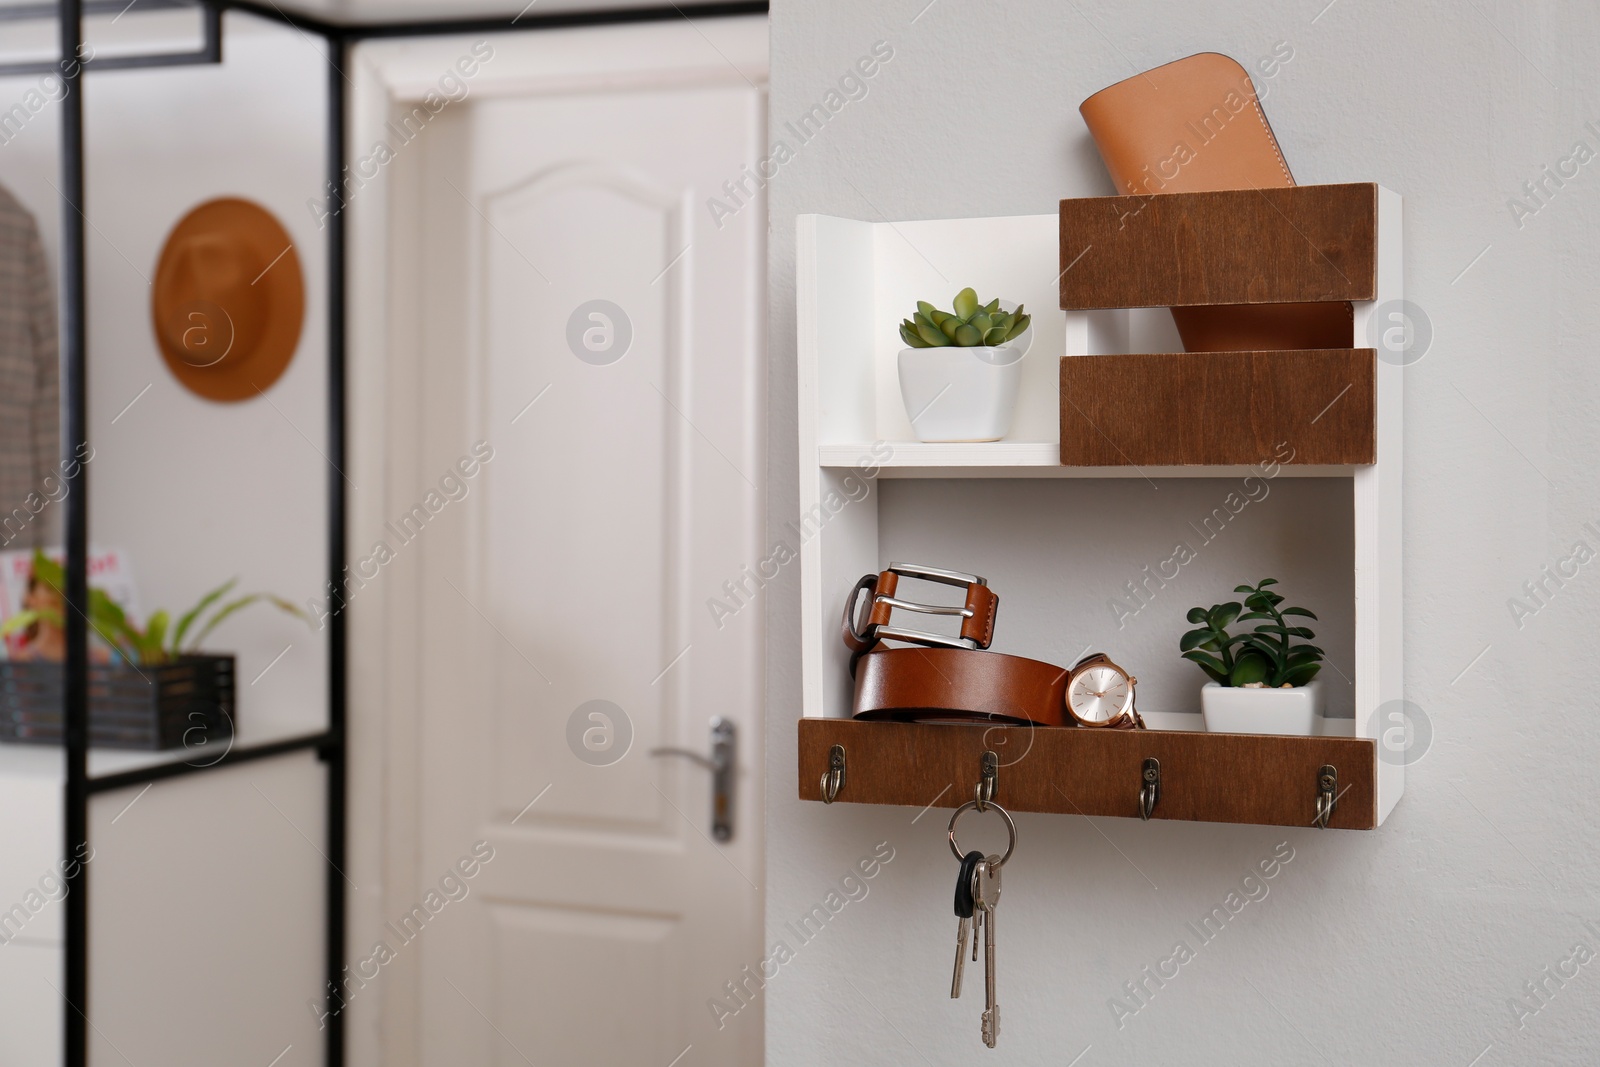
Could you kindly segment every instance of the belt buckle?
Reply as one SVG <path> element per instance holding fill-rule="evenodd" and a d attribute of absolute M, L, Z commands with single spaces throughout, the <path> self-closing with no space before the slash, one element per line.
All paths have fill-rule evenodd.
<path fill-rule="evenodd" d="M 856 661 L 881 640 L 889 639 L 932 647 L 972 650 L 987 648 L 992 638 L 992 615 L 995 598 L 987 589 L 987 581 L 982 576 L 946 569 L 892 561 L 882 575 L 868 574 L 858 581 L 847 602 L 845 612 L 846 643 L 852 650 L 852 673 Z M 981 625 L 982 639 L 965 633 L 953 636 L 892 624 L 889 619 L 893 610 L 898 609 L 929 615 L 961 618 L 963 631 L 969 630 L 968 623 L 977 613 L 972 604 L 985 602 L 972 594 L 980 588 L 986 591 L 989 610 Z M 903 599 L 895 595 L 897 587 L 887 593 L 879 591 L 883 576 L 889 574 L 963 588 L 968 593 L 962 605 L 929 604 Z M 863 590 L 872 593 L 865 626 L 858 625 L 858 606 Z"/>
<path fill-rule="evenodd" d="M 954 586 L 965 587 L 974 585 L 986 587 L 988 583 L 985 578 L 973 574 L 912 564 L 891 562 L 887 570 L 901 576 L 918 578 Z"/>
<path fill-rule="evenodd" d="M 987 588 L 987 580 L 979 575 L 914 564 L 891 562 L 887 571 L 901 577 L 908 577 L 971 590 L 974 586 Z M 905 641 L 927 646 L 975 650 L 981 647 L 977 639 L 959 636 L 954 637 L 885 623 L 877 627 L 876 637 Z M 891 595 L 875 594 L 872 603 L 885 605 L 890 609 L 899 609 L 930 615 L 967 619 L 973 617 L 975 611 L 965 606 L 936 605 L 904 600 Z"/>

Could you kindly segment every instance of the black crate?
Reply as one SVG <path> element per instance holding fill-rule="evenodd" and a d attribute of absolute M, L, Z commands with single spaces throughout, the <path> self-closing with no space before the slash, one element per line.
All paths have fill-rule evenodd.
<path fill-rule="evenodd" d="M 124 663 L 90 665 L 90 746 L 105 748 L 151 750 L 192 747 L 230 738 L 235 728 L 235 657 L 231 655 L 187 655 L 163 665 L 134 667 Z M 60 745 L 63 733 L 65 666 L 59 662 L 0 661 L 0 741 Z"/>

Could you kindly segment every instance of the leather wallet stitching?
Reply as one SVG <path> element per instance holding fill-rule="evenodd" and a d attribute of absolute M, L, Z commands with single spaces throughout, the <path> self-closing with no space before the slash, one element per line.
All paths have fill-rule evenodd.
<path fill-rule="evenodd" d="M 1252 94 L 1252 103 L 1263 128 L 1265 134 L 1274 151 L 1275 156 L 1289 185 L 1294 186 L 1295 182 L 1287 167 L 1286 161 L 1260 105 L 1258 97 Z"/>

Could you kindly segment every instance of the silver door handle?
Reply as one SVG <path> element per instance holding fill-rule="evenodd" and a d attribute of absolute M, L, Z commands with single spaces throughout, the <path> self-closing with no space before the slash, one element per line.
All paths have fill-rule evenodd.
<path fill-rule="evenodd" d="M 733 722 L 720 716 L 710 719 L 710 756 L 686 749 L 671 747 L 657 747 L 649 750 L 650 756 L 676 756 L 688 759 L 712 772 L 712 836 L 718 841 L 729 841 L 734 837 L 733 800 L 734 780 L 737 769 L 737 728 Z"/>

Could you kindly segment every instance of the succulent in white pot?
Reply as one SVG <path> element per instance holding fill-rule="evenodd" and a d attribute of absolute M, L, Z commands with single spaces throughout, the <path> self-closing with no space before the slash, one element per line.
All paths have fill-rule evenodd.
<path fill-rule="evenodd" d="M 1018 306 L 997 299 L 981 304 L 973 288 L 965 288 L 954 297 L 952 313 L 919 300 L 915 314 L 901 323 L 898 332 L 907 346 L 898 355 L 898 371 L 905 410 L 919 442 L 953 442 L 996 441 L 1009 434 L 1021 379 L 1021 362 L 1031 343 L 1030 317 Z"/>
<path fill-rule="evenodd" d="M 1186 618 L 1198 627 L 1185 633 L 1179 641 L 1182 657 L 1198 664 L 1210 680 L 1201 689 L 1202 712 L 1208 732 L 1314 735 L 1324 708 L 1320 682 L 1316 680 L 1325 653 L 1308 641 L 1316 635 L 1305 626 L 1291 625 L 1288 616 L 1316 619 L 1314 613 L 1302 607 L 1282 607 L 1284 597 L 1268 588 L 1278 581 L 1263 578 L 1257 586 L 1239 585 L 1234 592 L 1246 594 L 1244 601 L 1192 608 Z M 1255 621 L 1257 625 L 1249 632 L 1229 634 L 1231 624 Z"/>

